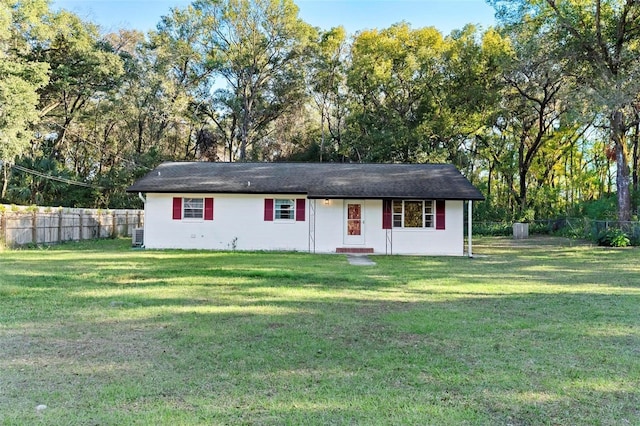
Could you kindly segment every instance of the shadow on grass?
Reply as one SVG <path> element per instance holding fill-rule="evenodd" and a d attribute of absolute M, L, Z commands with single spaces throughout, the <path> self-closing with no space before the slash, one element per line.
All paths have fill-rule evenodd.
<path fill-rule="evenodd" d="M 488 424 L 632 424 L 640 422 L 640 352 L 640 299 L 635 258 L 616 253 L 544 248 L 477 259 L 376 257 L 377 266 L 365 269 L 349 266 L 343 256 L 316 256 L 307 254 L 176 252 L 59 253 L 33 261 L 12 255 L 2 260 L 0 352 L 3 388 L 0 393 L 1 419 L 8 424 L 43 420 L 33 409 L 37 402 L 48 403 L 47 423 L 225 423 Z"/>
<path fill-rule="evenodd" d="M 255 422 L 339 421 L 416 423 L 427 418 L 438 423 L 457 419 L 465 422 L 530 424 L 537 423 L 565 424 L 612 423 L 625 418 L 633 424 L 640 419 L 636 408 L 640 402 L 638 349 L 640 345 L 638 317 L 639 297 L 625 296 L 622 301 L 605 294 L 503 295 L 492 298 L 468 297 L 459 300 L 402 303 L 348 299 L 328 301 L 272 301 L 266 308 L 262 301 L 247 304 L 234 311 L 218 311 L 215 302 L 202 301 L 195 307 L 190 299 L 156 299 L 125 306 L 102 305 L 102 298 L 87 298 L 98 314 L 93 320 L 59 321 L 5 334 L 3 346 L 5 397 L 21 406 L 17 385 L 68 411 L 87 414 L 89 405 L 110 420 L 112 403 L 125 410 L 149 409 L 155 403 L 179 398 L 192 409 L 177 406 L 175 411 L 204 421 L 231 422 L 238 417 Z M 93 386 L 86 395 L 76 393 Z"/>

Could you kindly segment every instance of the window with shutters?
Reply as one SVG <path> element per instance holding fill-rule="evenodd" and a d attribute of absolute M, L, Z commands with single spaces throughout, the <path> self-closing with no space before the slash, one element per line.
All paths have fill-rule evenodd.
<path fill-rule="evenodd" d="M 392 206 L 392 222 L 394 228 L 435 228 L 435 204 L 433 200 L 394 200 Z"/>
<path fill-rule="evenodd" d="M 276 199 L 266 198 L 264 201 L 264 221 L 275 221 L 283 223 L 286 222 L 304 222 L 306 218 L 306 199 Z"/>
<path fill-rule="evenodd" d="M 198 220 L 213 221 L 214 217 L 214 198 L 188 198 L 174 197 L 173 200 L 172 216 L 173 220 Z"/>

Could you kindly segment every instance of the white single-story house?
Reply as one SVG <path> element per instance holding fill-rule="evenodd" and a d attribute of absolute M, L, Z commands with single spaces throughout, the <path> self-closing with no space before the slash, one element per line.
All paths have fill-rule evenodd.
<path fill-rule="evenodd" d="M 437 164 L 391 164 L 170 162 L 162 164 L 129 187 L 126 191 L 137 193 L 145 200 L 144 247 L 152 249 L 274 250 L 340 253 L 442 255 L 464 255 L 464 203 L 468 203 L 469 219 L 473 202 L 485 198 L 453 165 Z M 471 256 L 471 237 L 467 252 Z M 470 218 L 467 223 L 470 232 L 472 223 Z"/>

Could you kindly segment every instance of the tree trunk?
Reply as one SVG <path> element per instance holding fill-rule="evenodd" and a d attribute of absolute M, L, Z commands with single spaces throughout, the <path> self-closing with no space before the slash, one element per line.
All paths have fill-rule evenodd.
<path fill-rule="evenodd" d="M 322 163 L 323 161 L 323 156 L 325 141 L 325 109 L 324 100 L 321 109 L 321 140 L 319 158 L 319 162 Z"/>
<path fill-rule="evenodd" d="M 519 182 L 518 201 L 520 213 L 524 212 L 526 208 L 527 187 L 526 178 L 528 171 L 528 166 L 525 160 L 525 142 L 526 136 L 522 135 L 520 139 L 520 144 L 518 154 L 518 170 Z"/>
<path fill-rule="evenodd" d="M 637 213 L 638 209 L 638 201 L 639 179 L 638 175 L 639 161 L 638 154 L 640 139 L 640 121 L 638 121 L 638 117 L 636 115 L 636 123 L 634 131 L 633 142 L 633 148 L 632 161 L 633 165 L 632 170 L 632 184 L 634 196 L 632 200 L 633 205 L 632 210 Z"/>
<path fill-rule="evenodd" d="M 140 116 L 137 121 L 137 134 L 136 149 L 136 153 L 139 157 L 141 154 L 143 142 L 144 126 L 144 122 L 143 120 Z"/>
<path fill-rule="evenodd" d="M 2 189 L 0 196 L 1 199 L 5 199 L 8 186 L 8 183 L 10 176 L 8 163 L 4 162 L 2 164 L 3 174 L 3 178 L 4 178 L 3 182 Z"/>
<path fill-rule="evenodd" d="M 618 220 L 622 222 L 628 222 L 631 218 L 630 176 L 626 143 L 625 136 L 625 129 L 624 116 L 622 111 L 618 110 L 613 113 L 611 119 L 611 124 L 612 138 L 615 144 L 617 172 L 616 173 L 616 183 L 618 207 Z"/>

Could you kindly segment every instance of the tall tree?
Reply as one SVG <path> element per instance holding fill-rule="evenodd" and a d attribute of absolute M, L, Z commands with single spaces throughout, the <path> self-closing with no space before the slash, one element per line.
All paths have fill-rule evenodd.
<path fill-rule="evenodd" d="M 50 17 L 46 0 L 19 1 L 15 0 L 5 0 L 0 3 L 0 163 L 11 163 L 28 145 L 33 136 L 33 125 L 39 121 L 38 104 L 38 90 L 47 83 L 49 66 L 46 62 L 29 58 L 33 43 L 42 40 L 47 31 L 47 22 Z M 4 167 L 5 175 L 2 193 L 4 198 L 7 180 L 7 169 Z"/>
<path fill-rule="evenodd" d="M 535 35 L 521 29 L 520 34 L 513 34 L 515 52 L 511 65 L 504 74 L 506 84 L 504 100 L 506 107 L 504 117 L 508 124 L 508 131 L 512 132 L 514 150 L 517 154 L 518 178 L 519 186 L 517 199 L 522 214 L 527 206 L 528 178 L 541 150 L 550 143 L 559 143 L 563 140 L 556 131 L 561 126 L 566 126 L 564 116 L 568 108 L 566 93 L 571 92 L 570 79 L 563 71 L 563 63 L 556 61 L 548 56 L 545 43 Z"/>
<path fill-rule="evenodd" d="M 352 99 L 352 113 L 349 118 L 350 144 L 353 150 L 352 156 L 359 161 L 384 161 L 407 162 L 445 160 L 438 157 L 437 142 L 431 136 L 430 120 L 437 115 L 442 93 L 442 59 L 445 43 L 441 33 L 435 27 L 412 30 L 408 24 L 402 23 L 380 31 L 374 30 L 360 32 L 353 42 L 350 67 L 348 71 L 348 84 Z"/>
<path fill-rule="evenodd" d="M 345 29 L 341 26 L 320 33 L 318 40 L 313 49 L 310 64 L 309 80 L 308 85 L 313 95 L 315 104 L 320 112 L 321 139 L 319 149 L 319 161 L 321 162 L 326 159 L 325 152 L 329 144 L 328 139 L 332 142 L 329 154 L 340 150 L 341 139 L 347 113 L 346 72 L 346 67 L 348 48 Z"/>
<path fill-rule="evenodd" d="M 217 128 L 235 137 L 230 138 L 230 143 L 236 143 L 236 149 L 230 149 L 241 162 L 249 158 L 251 151 L 265 134 L 273 121 L 285 114 L 301 108 L 305 99 L 304 72 L 307 46 L 314 37 L 314 30 L 298 17 L 298 9 L 292 0 L 197 0 L 193 5 L 193 21 L 189 24 L 203 29 L 197 47 L 206 57 L 206 65 L 212 69 L 213 87 L 217 88 L 214 95 L 211 118 L 215 121 Z"/>
<path fill-rule="evenodd" d="M 45 131 L 54 133 L 58 136 L 50 140 L 49 146 L 45 147 L 46 154 L 52 158 L 65 159 L 66 155 L 79 147 L 69 143 L 67 136 L 70 132 L 72 123 L 77 120 L 89 104 L 98 102 L 106 97 L 109 91 L 118 89 L 123 71 L 122 60 L 109 43 L 102 39 L 95 24 L 83 21 L 75 15 L 63 10 L 55 15 L 52 21 L 53 35 L 47 40 L 33 47 L 32 56 L 35 60 L 47 62 L 51 67 L 51 76 L 49 82 L 40 92 L 40 114 L 47 119 Z"/>
<path fill-rule="evenodd" d="M 619 221 L 629 221 L 631 213 L 628 131 L 635 124 L 630 109 L 640 90 L 640 63 L 637 58 L 640 53 L 640 3 L 636 0 L 488 0 L 497 8 L 499 18 L 506 24 L 534 26 L 539 33 L 553 41 L 552 47 L 555 54 L 574 64 L 573 72 L 591 96 L 592 104 L 602 112 L 607 119 L 616 156 L 617 176 L 616 183 Z"/>

